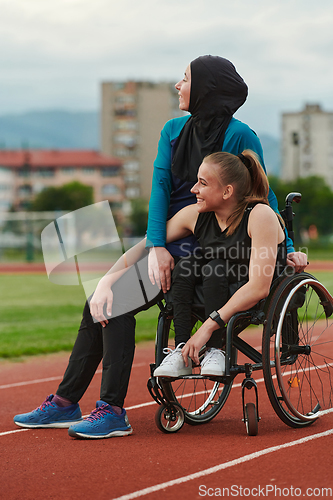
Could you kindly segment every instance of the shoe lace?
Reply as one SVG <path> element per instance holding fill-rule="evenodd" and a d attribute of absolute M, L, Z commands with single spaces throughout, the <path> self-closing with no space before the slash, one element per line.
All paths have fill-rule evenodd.
<path fill-rule="evenodd" d="M 218 356 L 223 356 L 224 358 L 224 353 L 219 349 L 209 349 L 211 350 L 207 351 L 205 356 L 201 362 L 201 366 L 203 367 L 208 361 L 212 361 L 216 363 L 218 363 L 217 355 Z"/>
<path fill-rule="evenodd" d="M 186 344 L 184 343 L 180 343 L 175 349 L 169 348 L 168 347 L 163 349 L 163 353 L 167 355 L 167 356 L 162 362 L 162 363 L 167 362 L 171 359 L 170 358 L 176 354 L 179 355 L 181 352 L 182 347 Z"/>
<path fill-rule="evenodd" d="M 91 413 L 86 419 L 87 421 L 92 422 L 93 422 L 102 418 L 102 416 L 112 412 L 107 408 L 109 406 L 107 405 L 106 404 L 94 409 Z"/>
<path fill-rule="evenodd" d="M 40 410 L 44 412 L 46 408 L 47 407 L 52 406 L 52 402 L 47 398 L 40 406 L 35 409 L 35 411 L 38 410 Z"/>

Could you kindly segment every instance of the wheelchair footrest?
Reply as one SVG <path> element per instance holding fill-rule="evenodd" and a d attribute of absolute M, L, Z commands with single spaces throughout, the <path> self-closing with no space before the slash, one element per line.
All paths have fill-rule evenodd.
<path fill-rule="evenodd" d="M 162 404 L 164 399 L 161 393 L 160 389 L 158 385 L 155 377 L 152 377 L 148 379 L 147 386 L 149 392 L 151 396 L 157 404 L 161 405 Z"/>

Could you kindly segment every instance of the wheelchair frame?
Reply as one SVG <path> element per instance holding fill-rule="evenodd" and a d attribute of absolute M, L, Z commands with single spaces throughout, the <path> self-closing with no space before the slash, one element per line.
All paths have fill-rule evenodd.
<path fill-rule="evenodd" d="M 269 296 L 250 310 L 235 314 L 229 321 L 226 329 L 225 358 L 226 363 L 224 377 L 205 377 L 196 372 L 180 378 L 154 377 L 153 372 L 163 359 L 163 349 L 168 346 L 172 319 L 172 304 L 165 302 L 159 302 L 160 311 L 157 328 L 155 348 L 155 362 L 150 365 L 151 375 L 147 385 L 151 396 L 159 405 L 155 417 L 156 424 L 161 431 L 168 433 L 179 431 L 185 422 L 192 425 L 209 422 L 219 413 L 229 396 L 235 376 L 245 374 L 242 384 L 242 396 L 243 418 L 248 435 L 257 435 L 259 418 L 257 383 L 252 376 L 253 371 L 263 370 L 265 384 L 268 396 L 275 412 L 283 422 L 292 427 L 302 427 L 312 424 L 323 412 L 328 411 L 333 407 L 333 348 L 331 355 L 326 352 L 327 342 L 333 347 L 333 321 L 328 319 L 333 315 L 333 298 L 324 286 L 313 276 L 305 272 L 294 274 L 288 266 L 284 271 L 272 284 Z M 257 350 L 238 336 L 250 325 L 263 325 L 262 351 Z M 299 203 L 301 199 L 300 193 L 290 193 L 286 198 L 286 208 L 281 214 L 285 220 L 289 235 L 293 238 L 292 225 L 293 213 L 291 207 L 293 201 Z M 193 327 L 198 322 L 205 322 L 204 305 L 193 305 L 192 313 Z M 242 364 L 237 363 L 238 351 L 250 360 Z M 254 392 L 254 401 L 246 403 L 247 390 Z M 199 354 L 201 360 L 205 352 L 205 345 Z M 190 393 L 186 392 L 186 385 L 190 385 Z"/>

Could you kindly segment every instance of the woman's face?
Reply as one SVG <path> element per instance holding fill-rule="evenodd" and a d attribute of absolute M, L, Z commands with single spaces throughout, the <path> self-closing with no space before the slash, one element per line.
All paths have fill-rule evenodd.
<path fill-rule="evenodd" d="M 175 87 L 178 91 L 179 99 L 179 108 L 184 111 L 188 111 L 189 107 L 190 100 L 191 80 L 191 75 L 190 66 L 189 64 L 185 71 L 184 78 L 175 85 Z"/>
<path fill-rule="evenodd" d="M 197 207 L 199 212 L 208 212 L 218 210 L 223 202 L 224 198 L 224 190 L 217 174 L 216 168 L 213 164 L 209 164 L 204 161 L 199 168 L 198 173 L 198 180 L 191 190 L 191 192 L 195 194 L 197 199 Z"/>

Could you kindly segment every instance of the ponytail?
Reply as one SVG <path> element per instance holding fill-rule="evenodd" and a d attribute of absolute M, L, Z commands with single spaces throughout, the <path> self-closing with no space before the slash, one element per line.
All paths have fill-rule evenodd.
<path fill-rule="evenodd" d="M 241 221 L 245 211 L 249 204 L 256 203 L 261 203 L 269 205 L 268 199 L 269 185 L 267 177 L 261 165 L 257 154 L 250 150 L 244 150 L 240 155 L 236 156 L 232 154 L 223 152 L 214 153 L 206 157 L 204 161 L 217 165 L 219 169 L 220 182 L 224 185 L 233 184 L 234 190 L 238 203 L 236 210 L 231 214 L 227 221 L 228 228 L 227 233 L 228 236 L 235 232 Z"/>

